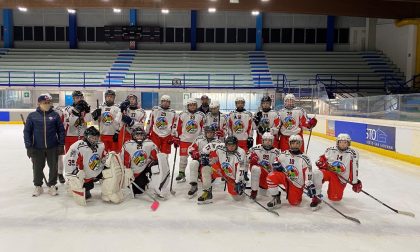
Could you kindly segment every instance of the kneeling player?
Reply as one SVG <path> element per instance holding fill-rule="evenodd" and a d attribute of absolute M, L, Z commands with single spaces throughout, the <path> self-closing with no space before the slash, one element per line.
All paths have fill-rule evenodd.
<path fill-rule="evenodd" d="M 84 140 L 79 140 L 70 146 L 70 148 L 65 157 L 65 163 L 69 178 L 69 190 L 78 204 L 82 205 L 86 205 L 86 199 L 91 198 L 90 190 L 94 188 L 94 179 L 102 179 L 102 199 L 105 201 L 110 201 L 114 203 L 119 203 L 124 199 L 121 190 L 121 183 L 124 175 L 122 164 L 115 152 L 111 152 L 107 157 L 105 150 L 105 147 L 103 143 L 99 142 L 100 132 L 93 126 L 85 130 L 84 135 Z"/>
<path fill-rule="evenodd" d="M 291 205 L 299 205 L 302 200 L 302 194 L 306 188 L 308 196 L 313 199 L 310 205 L 313 210 L 317 209 L 320 202 L 319 196 L 321 192 L 322 182 L 322 173 L 317 170 L 312 170 L 312 166 L 309 157 L 301 152 L 302 138 L 298 135 L 292 135 L 289 139 L 289 143 L 290 149 L 280 154 L 277 159 L 277 162 L 273 163 L 273 167 L 274 171 L 267 176 L 267 182 L 269 189 L 269 191 L 273 198 L 267 205 L 269 208 L 279 207 L 281 202 L 280 197 L 281 194 L 278 185 L 284 185 L 288 201 Z"/>
<path fill-rule="evenodd" d="M 273 147 L 274 137 L 271 133 L 267 132 L 262 135 L 262 143 L 250 148 L 248 156 L 250 166 L 251 178 L 251 198 L 255 200 L 258 192 L 258 187 L 266 191 L 268 188 L 266 180 L 268 173 L 272 172 L 272 165 L 276 159 L 280 154 L 279 150 Z"/>
<path fill-rule="evenodd" d="M 226 181 L 229 194 L 236 200 L 240 200 L 245 188 L 244 177 L 245 167 L 244 163 L 246 156 L 245 152 L 242 148 L 238 147 L 238 139 L 234 136 L 230 136 L 226 138 L 225 143 L 209 144 L 203 149 L 203 153 L 201 156 L 202 173 L 203 185 L 203 194 L 198 199 L 198 204 L 212 203 L 212 180 L 222 176 Z"/>
<path fill-rule="evenodd" d="M 323 154 L 315 164 L 319 167 L 323 174 L 323 182 L 328 181 L 329 183 L 327 193 L 330 200 L 335 201 L 339 201 L 343 198 L 343 193 L 347 183 L 347 181 L 352 184 L 352 188 L 354 192 L 359 193 L 362 189 L 362 183 L 358 178 L 358 165 L 359 155 L 357 151 L 350 147 L 351 143 L 350 135 L 341 133 L 336 137 L 336 146 L 331 147 L 326 150 L 324 156 Z"/>
<path fill-rule="evenodd" d="M 146 138 L 146 134 L 142 127 L 138 127 L 133 130 L 131 136 L 132 140 L 127 141 L 123 146 L 122 152 L 124 157 L 124 164 L 126 168 L 126 175 L 125 180 L 127 185 L 135 184 L 134 186 L 130 186 L 132 189 L 134 195 L 138 195 L 143 193 L 138 187 L 144 191 L 149 183 L 149 177 L 151 177 L 151 173 L 156 174 L 158 173 L 158 169 L 156 165 L 158 164 L 158 158 L 159 152 L 157 146 L 150 140 Z"/>
<path fill-rule="evenodd" d="M 195 195 L 198 189 L 197 182 L 199 174 L 200 166 L 200 158 L 203 153 L 203 149 L 208 143 L 217 144 L 221 143 L 221 141 L 215 138 L 216 130 L 213 126 L 204 126 L 204 135 L 199 135 L 196 139 L 188 149 L 189 154 L 193 160 L 190 163 L 190 183 L 191 187 L 187 195 L 191 198 Z"/>

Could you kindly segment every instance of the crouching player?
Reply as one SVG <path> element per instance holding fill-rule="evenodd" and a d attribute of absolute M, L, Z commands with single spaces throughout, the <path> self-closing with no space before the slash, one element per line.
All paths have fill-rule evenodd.
<path fill-rule="evenodd" d="M 352 184 L 352 188 L 354 192 L 359 193 L 362 189 L 362 183 L 358 178 L 358 165 L 359 155 L 357 151 L 350 147 L 351 143 L 350 135 L 341 133 L 336 137 L 336 146 L 331 147 L 326 150 L 324 155 L 320 157 L 316 164 L 323 173 L 323 182 L 329 181 L 327 193 L 328 197 L 331 201 L 339 201 L 343 198 L 343 193 L 347 183 Z"/>
<path fill-rule="evenodd" d="M 312 200 L 310 207 L 314 210 L 318 209 L 321 201 L 318 197 L 321 197 L 322 179 L 322 173 L 318 170 L 313 170 L 309 157 L 301 152 L 302 138 L 298 135 L 292 135 L 289 139 L 289 143 L 290 149 L 280 154 L 274 164 L 273 162 L 273 170 L 267 177 L 268 189 L 273 198 L 267 205 L 270 208 L 278 207 L 281 203 L 280 197 L 281 193 L 278 186 L 283 185 L 284 186 L 289 204 L 295 206 L 300 204 L 302 200 L 302 195 L 305 189 L 307 194 Z"/>
<path fill-rule="evenodd" d="M 242 148 L 238 147 L 238 139 L 234 136 L 230 136 L 225 139 L 225 143 L 209 144 L 203 149 L 203 153 L 201 156 L 202 173 L 203 187 L 203 194 L 198 199 L 198 204 L 206 204 L 212 202 L 212 180 L 222 176 L 226 180 L 228 192 L 235 200 L 239 200 L 243 198 L 242 196 L 245 188 L 244 178 L 245 166 L 244 162 L 246 157 L 245 151 Z"/>
<path fill-rule="evenodd" d="M 70 146 L 70 148 L 65 157 L 66 172 L 68 173 L 69 181 L 68 179 L 69 190 L 76 202 L 81 205 L 86 205 L 86 199 L 91 198 L 90 190 L 94 188 L 94 179 L 102 179 L 102 200 L 109 202 L 118 203 L 122 202 L 123 198 L 122 190 L 122 181 L 124 177 L 124 172 L 122 163 L 114 151 L 106 155 L 104 143 L 99 142 L 100 134 L 96 127 L 91 126 L 84 131 L 84 140 L 79 140 Z"/>
<path fill-rule="evenodd" d="M 251 188 L 252 190 L 250 195 L 252 199 L 256 199 L 258 192 L 258 187 L 265 191 L 268 189 L 266 178 L 269 173 L 272 172 L 272 165 L 276 159 L 280 154 L 279 150 L 273 147 L 275 137 L 269 132 L 265 132 L 262 136 L 262 143 L 250 148 L 248 156 L 251 175 Z"/>

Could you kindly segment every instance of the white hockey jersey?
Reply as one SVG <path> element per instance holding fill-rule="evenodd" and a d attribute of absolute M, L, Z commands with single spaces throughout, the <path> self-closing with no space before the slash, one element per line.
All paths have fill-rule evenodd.
<path fill-rule="evenodd" d="M 296 187 L 301 188 L 305 185 L 306 181 L 312 181 L 312 167 L 311 162 L 309 158 L 306 154 L 292 155 L 289 151 L 285 151 L 280 154 L 277 159 L 285 169 L 289 179 Z"/>
<path fill-rule="evenodd" d="M 329 165 L 328 169 L 339 174 L 346 179 L 347 179 L 353 184 L 357 183 L 358 179 L 359 153 L 354 149 L 349 147 L 346 151 L 341 151 L 335 146 L 327 149 L 324 154 L 326 158 Z M 339 178 L 344 183 L 346 183 L 345 179 Z"/>
<path fill-rule="evenodd" d="M 220 112 L 220 116 L 214 116 L 210 113 L 207 113 L 206 116 L 206 122 L 205 126 L 212 126 L 214 129 L 223 131 L 226 137 L 227 133 L 228 135 L 227 128 L 227 115 L 224 114 Z M 222 139 L 222 138 L 223 137 L 219 138 Z M 220 118 L 220 122 L 219 120 Z"/>
<path fill-rule="evenodd" d="M 182 142 L 187 142 L 192 143 L 202 132 L 203 128 L 205 124 L 205 115 L 204 113 L 200 111 L 196 111 L 195 113 L 191 113 L 187 111 L 184 111 L 179 114 L 177 122 L 176 135 L 177 136 L 179 137 Z"/>
<path fill-rule="evenodd" d="M 284 108 L 279 111 L 279 116 L 281 123 L 281 129 L 280 127 L 281 134 L 287 136 L 296 135 L 303 131 L 303 128 L 307 128 L 308 119 L 306 111 L 302 108 L 296 107 L 292 109 L 288 109 Z"/>
<path fill-rule="evenodd" d="M 77 170 L 84 170 L 86 175 L 85 180 L 88 180 L 96 177 L 102 172 L 106 158 L 105 145 L 101 142 L 99 142 L 96 149 L 90 148 L 87 143 L 83 140 L 79 140 L 72 144 L 64 159 L 64 163 L 66 172 L 70 174 L 77 174 Z"/>
<path fill-rule="evenodd" d="M 82 112 L 81 115 L 80 119 L 71 112 L 74 108 L 73 106 L 69 106 L 65 108 L 64 113 L 64 124 L 66 135 L 67 136 L 75 136 L 82 137 L 87 127 L 87 122 L 91 122 L 93 119 L 90 113 L 88 113 Z"/>
<path fill-rule="evenodd" d="M 236 151 L 232 153 L 228 152 L 224 143 L 211 143 L 206 145 L 203 149 L 203 154 L 209 154 L 210 164 L 214 169 L 219 168 L 223 170 L 226 175 L 237 183 L 243 180 L 244 173 L 246 169 L 245 166 L 246 153 L 243 149 L 239 147 Z"/>
<path fill-rule="evenodd" d="M 148 164 L 153 160 L 157 160 L 158 148 L 151 140 L 147 139 L 143 141 L 142 145 L 137 144 L 134 140 L 127 141 L 123 146 L 123 154 L 124 164 L 126 168 L 131 168 L 134 174 L 138 174 L 144 171 Z"/>
<path fill-rule="evenodd" d="M 256 130 L 258 135 L 262 136 L 262 134 L 258 131 L 258 127 L 261 126 L 261 127 L 270 129 L 272 134 L 274 135 L 278 135 L 278 133 L 280 125 L 280 120 L 279 115 L 275 110 L 271 110 L 267 112 L 261 111 L 261 118 L 257 125 L 256 120 L 256 118 L 257 114 L 254 114 L 253 121 L 253 126 L 255 130 Z"/>
<path fill-rule="evenodd" d="M 190 153 L 194 151 L 198 151 L 200 154 L 203 153 L 203 148 L 210 143 L 216 144 L 223 143 L 218 139 L 216 139 L 216 138 L 210 141 L 208 141 L 206 137 L 203 135 L 199 135 L 195 140 L 189 147 L 188 149 L 188 153 Z"/>
<path fill-rule="evenodd" d="M 252 113 L 247 111 L 240 112 L 234 111 L 232 111 L 228 116 L 228 134 L 231 135 L 236 136 L 238 140 L 247 140 L 248 137 L 252 137 L 253 136 L 252 127 Z"/>
<path fill-rule="evenodd" d="M 101 135 L 113 135 L 119 131 L 120 124 L 121 118 L 121 113 L 119 108 L 115 105 L 110 106 L 104 105 L 98 106 L 101 110 L 101 114 L 99 118 L 98 118 L 100 126 L 99 125 Z"/>
<path fill-rule="evenodd" d="M 271 150 L 265 150 L 261 144 L 258 145 L 254 146 L 249 149 L 248 158 L 249 160 L 253 153 L 254 153 L 258 156 L 259 160 L 258 164 L 263 168 L 269 172 L 273 171 L 272 167 L 272 163 L 274 163 L 279 155 L 280 155 L 281 151 L 276 148 L 272 148 Z"/>
<path fill-rule="evenodd" d="M 134 124 L 130 127 L 126 127 L 126 131 L 131 134 L 132 133 L 132 129 L 139 127 L 143 128 L 144 130 L 145 126 L 145 122 L 147 114 L 146 113 L 142 108 L 133 109 L 127 108 L 127 110 L 126 115 L 130 116 L 134 121 Z"/>
<path fill-rule="evenodd" d="M 153 108 L 148 120 L 146 127 L 145 133 L 150 134 L 152 130 L 155 133 L 160 137 L 165 137 L 170 135 L 174 133 L 176 125 L 177 117 L 175 110 L 171 109 L 164 109 L 159 106 L 157 106 Z"/>

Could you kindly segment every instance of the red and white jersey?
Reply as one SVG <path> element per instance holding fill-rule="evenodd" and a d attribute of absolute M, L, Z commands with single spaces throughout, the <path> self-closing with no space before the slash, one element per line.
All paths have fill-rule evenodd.
<path fill-rule="evenodd" d="M 75 116 L 72 112 L 74 108 L 73 106 L 69 106 L 65 108 L 64 113 L 64 125 L 66 133 L 66 136 L 77 136 L 82 137 L 87 127 L 87 122 L 91 122 L 93 119 L 90 113 L 88 113 L 82 112 L 81 114 L 80 121 L 78 116 Z"/>
<path fill-rule="evenodd" d="M 148 164 L 153 160 L 157 160 L 157 154 L 159 151 L 157 146 L 150 140 L 145 139 L 140 146 L 136 141 L 132 140 L 126 142 L 123 147 L 122 151 L 124 159 L 124 164 L 126 168 L 131 168 L 134 174 L 138 174 L 144 171 Z"/>
<path fill-rule="evenodd" d="M 305 154 L 292 155 L 287 149 L 287 151 L 280 153 L 276 161 L 280 162 L 286 171 L 289 179 L 296 187 L 301 188 L 304 186 L 306 181 L 312 181 L 312 166 L 309 157 Z"/>
<path fill-rule="evenodd" d="M 200 111 L 196 111 L 195 113 L 191 113 L 187 111 L 184 111 L 179 114 L 177 123 L 176 136 L 178 136 L 182 142 L 187 142 L 192 143 L 202 132 L 205 122 L 205 115 L 204 113 Z"/>
<path fill-rule="evenodd" d="M 242 148 L 238 147 L 236 151 L 232 153 L 228 152 L 224 143 L 210 143 L 203 148 L 203 153 L 209 155 L 210 165 L 213 166 L 220 167 L 224 172 L 227 176 L 236 182 L 243 181 L 243 174 L 245 170 L 245 165 L 246 153 Z"/>
<path fill-rule="evenodd" d="M 155 133 L 160 137 L 165 137 L 170 135 L 174 133 L 177 119 L 177 115 L 174 109 L 164 109 L 159 106 L 157 106 L 153 108 L 148 120 L 146 127 L 145 133 L 150 134 L 152 130 Z"/>
<path fill-rule="evenodd" d="M 216 144 L 223 143 L 218 139 L 214 138 L 214 139 L 209 141 L 204 135 L 199 135 L 195 140 L 188 148 L 188 153 L 190 153 L 194 151 L 198 151 L 201 154 L 203 152 L 203 148 L 210 143 Z"/>
<path fill-rule="evenodd" d="M 252 113 L 247 111 L 239 112 L 235 111 L 231 111 L 228 117 L 228 134 L 231 135 L 236 136 L 238 140 L 247 140 L 248 137 L 252 137 L 253 136 L 252 127 Z"/>
<path fill-rule="evenodd" d="M 341 151 L 335 146 L 327 149 L 324 154 L 326 158 L 329 165 L 328 169 L 339 174 L 346 179 L 347 179 L 353 184 L 357 183 L 358 179 L 359 153 L 354 149 L 349 147 L 346 151 Z M 344 183 L 346 183 L 345 179 L 339 178 Z"/>
<path fill-rule="evenodd" d="M 64 158 L 64 163 L 66 172 L 72 174 L 76 174 L 78 170 L 84 170 L 86 175 L 85 180 L 97 177 L 103 170 L 106 158 L 105 145 L 101 142 L 98 143 L 97 148 L 92 149 L 88 145 L 84 140 L 79 140 L 72 144 L 69 150 Z"/>
<path fill-rule="evenodd" d="M 147 116 L 146 112 L 141 108 L 133 109 L 127 108 L 126 115 L 130 116 L 134 121 L 134 123 L 132 127 L 126 127 L 126 131 L 131 134 L 132 130 L 133 129 L 139 127 L 143 128 L 144 130 L 146 117 Z"/>
<path fill-rule="evenodd" d="M 279 115 L 275 110 L 271 110 L 267 112 L 261 111 L 262 115 L 258 125 L 256 125 L 254 119 L 253 122 L 253 126 L 256 131 L 257 129 L 257 134 L 261 136 L 263 136 L 258 131 L 258 127 L 260 126 L 264 128 L 267 128 L 272 129 L 273 135 L 277 135 L 278 134 L 278 130 L 280 126 L 280 120 Z M 256 115 L 255 113 L 254 118 Z"/>
<path fill-rule="evenodd" d="M 223 131 L 226 136 L 228 134 L 227 129 L 227 115 L 224 114 L 220 112 L 220 116 L 214 116 L 210 113 L 207 113 L 206 116 L 206 122 L 205 126 L 212 126 L 214 129 Z M 220 118 L 220 122 L 219 120 Z"/>
<path fill-rule="evenodd" d="M 110 106 L 104 105 L 98 106 L 101 110 L 101 114 L 99 118 L 99 122 L 100 126 L 99 125 L 101 135 L 113 135 L 119 131 L 119 129 L 121 118 L 121 113 L 119 108 L 115 105 Z"/>
<path fill-rule="evenodd" d="M 66 108 L 62 107 L 53 107 L 53 109 L 59 116 L 62 122 L 64 123 L 64 109 Z"/>
<path fill-rule="evenodd" d="M 302 108 L 296 107 L 292 109 L 288 109 L 284 108 L 279 111 L 279 117 L 281 122 L 281 126 L 280 130 L 282 135 L 288 136 L 300 134 L 299 133 L 304 130 L 302 129 L 307 127 L 307 122 L 309 121 L 307 115 L 306 111 Z"/>
<path fill-rule="evenodd" d="M 270 172 L 274 169 L 272 169 L 272 165 L 276 160 L 279 155 L 280 155 L 281 151 L 276 148 L 272 148 L 271 150 L 267 150 L 263 148 L 264 147 L 260 144 L 250 148 L 248 154 L 248 160 L 254 153 L 258 156 L 259 160 L 258 164 L 263 168 Z"/>

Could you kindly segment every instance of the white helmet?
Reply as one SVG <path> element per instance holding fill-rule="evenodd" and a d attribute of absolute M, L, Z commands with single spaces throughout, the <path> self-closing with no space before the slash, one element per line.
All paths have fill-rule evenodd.
<path fill-rule="evenodd" d="M 269 150 L 272 149 L 274 140 L 274 136 L 269 132 L 265 132 L 262 136 L 262 146 L 265 150 Z M 269 142 L 269 144 L 264 143 L 268 140 Z"/>
<path fill-rule="evenodd" d="M 345 133 L 340 133 L 336 138 L 336 142 L 338 146 L 338 142 L 341 141 L 348 141 L 350 147 L 351 142 L 351 138 L 349 134 Z"/>
<path fill-rule="evenodd" d="M 291 135 L 289 138 L 289 147 L 291 143 L 291 142 L 296 141 L 300 142 L 301 143 L 302 143 L 302 139 L 300 135 Z"/>
<path fill-rule="evenodd" d="M 262 139 L 263 141 L 265 140 L 269 140 L 274 141 L 274 137 L 270 132 L 266 132 L 262 135 Z"/>
<path fill-rule="evenodd" d="M 196 104 L 197 106 L 197 101 L 193 98 L 189 98 L 186 103 L 187 106 L 192 104 Z"/>
<path fill-rule="evenodd" d="M 160 97 L 162 98 L 160 100 L 161 102 L 164 101 L 169 101 L 170 103 L 171 99 L 169 95 L 164 95 Z"/>
<path fill-rule="evenodd" d="M 245 99 L 242 97 L 238 97 L 235 99 L 235 103 L 241 101 L 245 103 Z"/>
<path fill-rule="evenodd" d="M 288 93 L 290 94 L 288 94 L 284 97 L 284 101 L 291 99 L 291 100 L 295 101 L 296 99 L 294 95 L 295 94 Z"/>
<path fill-rule="evenodd" d="M 209 106 L 209 108 L 220 108 L 220 104 L 219 101 L 212 101 Z"/>

